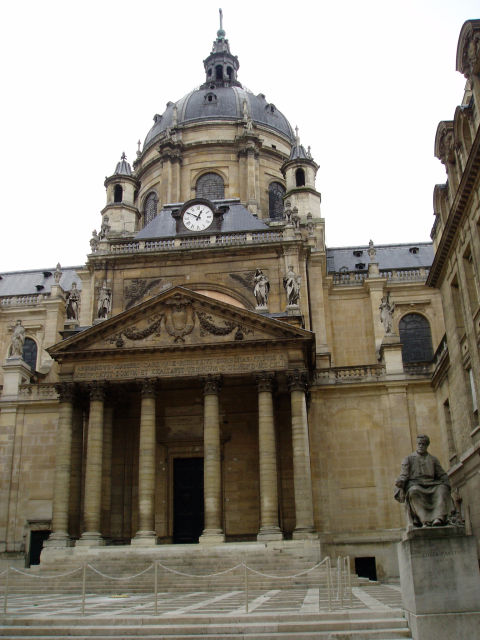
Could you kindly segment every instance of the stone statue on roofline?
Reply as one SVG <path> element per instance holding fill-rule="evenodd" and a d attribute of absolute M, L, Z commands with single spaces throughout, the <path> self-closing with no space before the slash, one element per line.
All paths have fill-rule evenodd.
<path fill-rule="evenodd" d="M 390 301 L 390 293 L 386 293 L 388 294 L 382 298 L 381 303 L 379 307 L 380 313 L 380 318 L 385 330 L 385 335 L 393 335 L 393 314 L 395 310 L 395 303 Z"/>
<path fill-rule="evenodd" d="M 287 303 L 288 307 L 297 307 L 298 305 L 300 294 L 300 276 L 294 273 L 293 266 L 290 265 L 283 279 L 283 284 L 286 292 L 287 298 Z"/>
<path fill-rule="evenodd" d="M 66 293 L 66 316 L 67 320 L 72 320 L 79 321 L 79 312 L 81 295 L 79 289 L 78 291 L 76 282 L 73 282 L 70 291 Z"/>
<path fill-rule="evenodd" d="M 22 320 L 18 319 L 13 329 L 10 348 L 10 357 L 19 358 L 23 358 L 23 348 L 25 340 L 25 329 L 22 324 Z"/>
<path fill-rule="evenodd" d="M 263 272 L 261 269 L 256 269 L 254 277 L 254 293 L 257 303 L 256 309 L 266 309 L 268 304 L 268 299 L 270 287 L 269 279 Z"/>
<path fill-rule="evenodd" d="M 401 467 L 401 472 L 395 483 L 396 488 L 394 496 L 397 501 L 405 503 L 407 520 L 407 530 L 412 528 L 445 526 L 449 524 L 459 524 L 452 498 L 448 475 L 441 466 L 437 458 L 428 453 L 427 449 L 430 443 L 430 438 L 426 435 L 422 434 L 417 436 L 417 446 L 416 451 L 404 458 Z"/>

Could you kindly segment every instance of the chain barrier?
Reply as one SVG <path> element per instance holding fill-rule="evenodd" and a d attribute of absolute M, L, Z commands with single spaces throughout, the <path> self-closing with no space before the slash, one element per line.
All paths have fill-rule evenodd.
<path fill-rule="evenodd" d="M 172 568 L 156 560 L 143 570 L 129 576 L 115 576 L 107 574 L 88 563 L 61 574 L 41 575 L 30 573 L 14 567 L 8 567 L 0 573 L 0 577 L 5 576 L 3 595 L 3 615 L 7 614 L 9 594 L 17 593 L 26 595 L 29 591 L 22 582 L 15 592 L 12 582 L 13 574 L 38 580 L 60 580 L 64 578 L 69 578 L 81 572 L 81 597 L 80 608 L 82 615 L 85 615 L 87 594 L 88 570 L 106 580 L 124 583 L 134 580 L 148 573 L 153 569 L 153 611 L 156 616 L 159 612 L 159 570 L 192 580 L 214 579 L 244 569 L 237 579 L 242 580 L 243 573 L 243 589 L 245 598 L 245 613 L 249 613 L 249 593 L 255 588 L 259 590 L 258 583 L 256 587 L 249 582 L 249 574 L 270 580 L 281 580 L 285 581 L 297 579 L 319 569 L 324 569 L 317 579 L 313 578 L 307 583 L 313 588 L 319 589 L 319 595 L 326 588 L 326 600 L 329 612 L 333 607 L 342 609 L 346 607 L 352 607 L 352 590 L 350 564 L 350 558 L 346 556 L 338 556 L 336 563 L 336 569 L 332 568 L 331 558 L 327 556 L 323 560 L 308 568 L 294 574 L 276 575 L 260 571 L 250 566 L 244 561 L 225 569 L 207 574 L 201 574 L 189 573 Z M 57 589 L 66 596 L 74 586 L 70 581 L 63 586 L 56 585 Z M 190 581 L 186 593 L 194 591 L 193 585 Z M 224 584 L 224 589 L 228 591 L 232 585 Z M 145 584 L 141 582 L 140 589 L 145 590 Z M 106 585 L 101 585 L 100 592 L 104 589 Z M 178 588 L 183 588 L 181 583 Z M 239 582 L 235 582 L 236 588 Z M 95 589 L 95 585 L 89 589 Z M 78 594 L 78 588 L 74 591 Z M 260 590 L 266 588 L 262 586 Z"/>

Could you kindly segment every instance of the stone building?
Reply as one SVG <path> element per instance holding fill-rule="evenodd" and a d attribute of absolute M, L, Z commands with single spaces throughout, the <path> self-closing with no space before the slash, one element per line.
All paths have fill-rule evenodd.
<path fill-rule="evenodd" d="M 221 27 L 206 60 L 204 83 L 157 115 L 132 166 L 123 155 L 106 184 L 106 202 L 85 266 L 0 274 L 0 350 L 3 360 L 3 385 L 0 401 L 0 551 L 5 562 L 37 562 L 42 541 L 48 538 L 41 560 L 60 552 L 71 555 L 109 545 L 129 545 L 130 550 L 180 542 L 207 545 L 262 541 L 266 548 L 297 548 L 313 556 L 350 554 L 361 573 L 381 577 L 397 575 L 396 545 L 405 524 L 402 508 L 393 499 L 393 486 L 401 458 L 412 450 L 417 433 L 430 433 L 434 452 L 446 466 L 456 441 L 456 466 L 475 435 L 473 409 L 469 434 L 461 435 L 463 397 L 470 393 L 462 343 L 446 358 L 441 293 L 451 279 L 455 250 L 434 256 L 431 243 L 375 246 L 372 240 L 353 247 L 327 248 L 316 181 L 318 165 L 277 106 L 243 88 L 238 78 L 239 64 Z M 454 187 L 437 188 L 437 202 L 457 203 L 456 190 L 473 183 L 457 174 L 461 167 L 475 171 L 475 109 L 467 99 L 450 131 L 469 132 L 471 149 L 452 147 Z M 442 203 L 435 239 L 438 249 L 460 218 Z M 478 355 L 473 312 L 465 325 L 470 367 L 478 381 Z M 467 260 L 462 245 L 463 266 L 457 278 L 459 296 L 477 262 Z M 478 234 L 472 225 L 470 253 L 477 257 Z M 470 96 L 479 90 L 472 70 Z M 447 395 L 452 414 L 447 425 L 445 407 Z M 456 330 L 447 309 L 447 332 Z"/>
<path fill-rule="evenodd" d="M 434 193 L 435 220 L 431 234 L 435 249 L 435 258 L 426 284 L 441 290 L 446 334 L 439 346 L 435 370 L 432 381 L 437 397 L 438 411 L 448 448 L 449 474 L 462 509 L 467 531 L 478 536 L 480 529 L 480 431 L 478 409 L 480 395 L 480 356 L 479 351 L 480 321 L 479 295 L 480 257 L 480 191 L 479 184 L 480 162 L 480 116 L 478 106 L 480 102 L 480 20 L 469 20 L 463 25 L 459 38 L 455 68 L 466 77 L 466 84 L 462 103 L 456 108 L 453 120 L 439 122 L 435 140 L 435 154 L 446 167 L 447 183 L 435 186 Z"/>

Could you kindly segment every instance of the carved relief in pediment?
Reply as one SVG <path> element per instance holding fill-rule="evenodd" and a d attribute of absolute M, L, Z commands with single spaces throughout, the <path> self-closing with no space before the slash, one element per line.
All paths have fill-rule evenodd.
<path fill-rule="evenodd" d="M 191 299 L 180 294 L 176 294 L 156 307 L 155 312 L 147 316 L 139 322 L 121 329 L 114 334 L 105 338 L 105 342 L 119 347 L 136 345 L 143 346 L 153 342 L 157 345 L 173 343 L 185 343 L 188 336 L 189 343 L 204 342 L 200 339 L 210 335 L 230 340 L 243 340 L 246 334 L 253 334 L 253 330 L 248 328 L 238 321 L 214 316 L 212 313 L 207 313 L 201 306 L 197 306 Z"/>
<path fill-rule="evenodd" d="M 159 278 L 136 278 L 124 281 L 124 290 L 125 310 L 129 309 L 135 305 L 147 299 L 152 297 L 161 291 L 172 286 L 172 282 Z"/>

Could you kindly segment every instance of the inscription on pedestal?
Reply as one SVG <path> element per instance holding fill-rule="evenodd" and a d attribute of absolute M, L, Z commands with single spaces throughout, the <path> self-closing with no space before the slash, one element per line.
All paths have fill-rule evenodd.
<path fill-rule="evenodd" d="M 115 380 L 132 379 L 154 377 L 190 377 L 200 375 L 213 374 L 244 373 L 261 370 L 283 370 L 287 368 L 288 362 L 287 357 L 280 353 L 274 354 L 226 356 L 227 357 L 197 359 L 192 358 L 173 361 L 109 363 L 81 364 L 75 367 L 74 380 L 100 380 L 104 379 Z"/>

